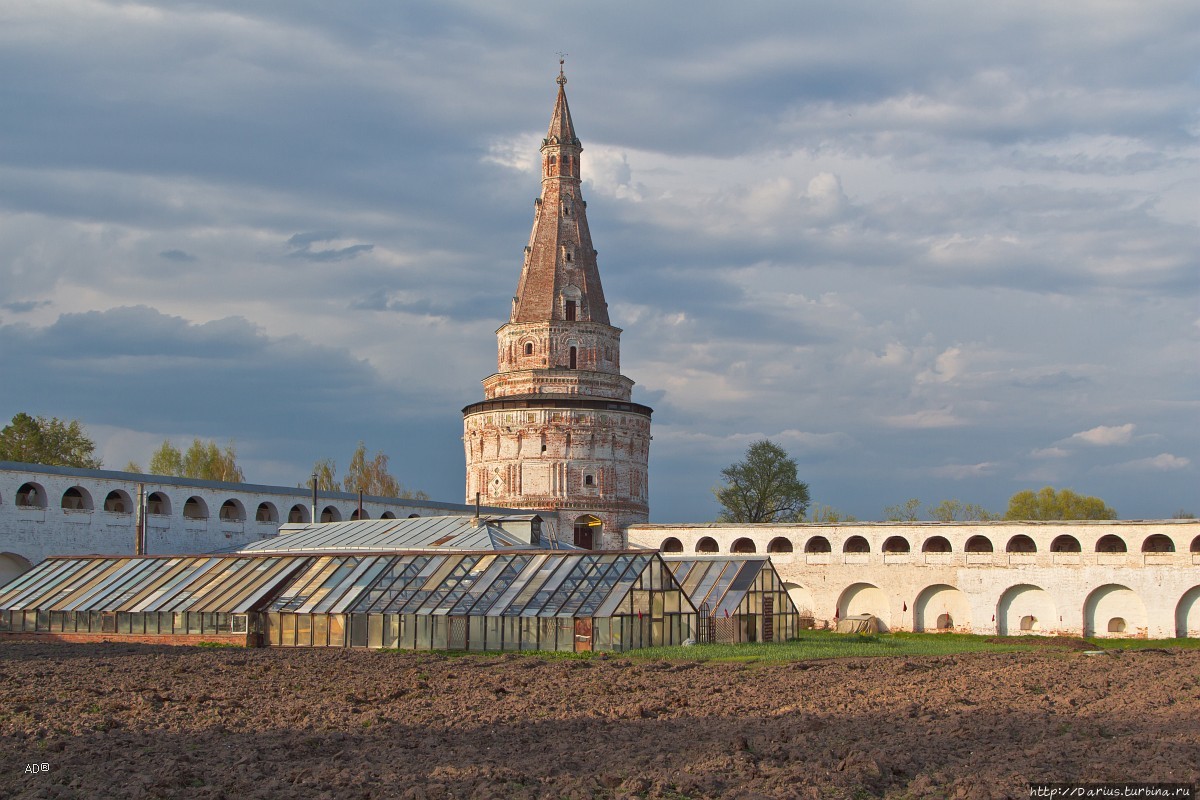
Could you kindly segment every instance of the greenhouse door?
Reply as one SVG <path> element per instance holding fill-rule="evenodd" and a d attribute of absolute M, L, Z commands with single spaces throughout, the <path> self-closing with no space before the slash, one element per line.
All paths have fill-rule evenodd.
<path fill-rule="evenodd" d="M 468 649 L 468 617 L 464 616 L 451 616 L 449 619 L 449 633 L 447 647 L 451 650 L 464 650 Z"/>
<path fill-rule="evenodd" d="M 592 618 L 575 618 L 575 651 L 579 652 L 592 651 Z"/>
<path fill-rule="evenodd" d="M 774 624 L 773 605 L 773 597 L 769 596 L 764 596 L 762 600 L 762 620 L 763 627 L 762 642 L 771 642 L 774 640 L 773 631 Z"/>

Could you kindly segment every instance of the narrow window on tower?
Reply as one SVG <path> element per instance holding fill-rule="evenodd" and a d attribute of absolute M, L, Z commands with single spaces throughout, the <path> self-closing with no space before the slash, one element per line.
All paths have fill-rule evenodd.
<path fill-rule="evenodd" d="M 565 319 L 568 321 L 576 321 L 576 300 L 567 300 L 565 303 Z M 572 352 L 574 352 L 574 348 L 572 348 Z"/>
<path fill-rule="evenodd" d="M 525 344 L 524 349 L 524 355 L 528 356 L 533 354 L 533 345 L 531 342 Z"/>
<path fill-rule="evenodd" d="M 594 476 L 589 474 L 584 476 L 584 485 L 588 487 L 594 486 Z"/>
<path fill-rule="evenodd" d="M 577 368 L 577 347 L 571 346 L 569 352 L 569 368 L 573 370 Z M 573 315 L 571 318 L 573 319 Z"/>

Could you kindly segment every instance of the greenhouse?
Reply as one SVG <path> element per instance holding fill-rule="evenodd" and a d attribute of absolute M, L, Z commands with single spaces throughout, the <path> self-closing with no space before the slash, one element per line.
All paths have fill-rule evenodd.
<path fill-rule="evenodd" d="M 664 560 L 694 607 L 698 611 L 696 640 L 703 642 L 760 642 L 781 641 L 796 637 L 799 631 L 800 615 L 768 556 L 665 556 Z"/>
<path fill-rule="evenodd" d="M 208 640 L 290 647 L 391 647 L 407 649 L 617 651 L 640 647 L 679 644 L 696 635 L 697 614 L 666 564 L 655 551 L 598 552 L 553 550 L 421 552 L 244 555 L 51 558 L 0 589 L 0 633 L 82 640 L 109 639 L 185 643 Z"/>

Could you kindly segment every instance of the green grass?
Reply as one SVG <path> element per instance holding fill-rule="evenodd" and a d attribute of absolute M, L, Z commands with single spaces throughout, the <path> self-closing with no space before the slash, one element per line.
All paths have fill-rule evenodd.
<path fill-rule="evenodd" d="M 799 638 L 783 642 L 755 644 L 700 644 L 689 646 L 647 648 L 625 652 L 624 656 L 637 659 L 694 660 L 736 662 L 782 662 L 817 659 L 856 657 L 931 656 L 978 652 L 999 653 L 1040 649 L 1027 642 L 1015 641 L 989 642 L 987 637 L 963 634 L 925 634 L 901 633 L 864 635 L 860 634 L 840 634 L 830 631 L 805 631 Z"/>
<path fill-rule="evenodd" d="M 691 646 L 656 647 L 609 653 L 545 651 L 416 651 L 401 649 L 386 649 L 377 652 L 400 654 L 420 653 L 445 658 L 493 658 L 503 656 L 516 656 L 549 660 L 570 660 L 602 657 L 640 661 L 706 661 L 740 663 L 774 663 L 837 658 L 942 656 L 969 653 L 998 653 L 1017 652 L 1076 653 L 1085 650 L 1119 651 L 1153 649 L 1200 649 L 1200 639 L 1088 639 L 1068 637 L 1017 636 L 1005 637 L 947 633 L 840 634 L 832 631 L 815 630 L 803 632 L 798 638 L 784 642 L 749 644 L 699 644 Z"/>
<path fill-rule="evenodd" d="M 1200 649 L 1200 638 L 1142 639 L 1113 639 L 1106 638 L 1086 640 L 1097 650 L 1133 650 L 1156 649 Z"/>
<path fill-rule="evenodd" d="M 633 659 L 694 660 L 736 662 L 778 662 L 849 657 L 926 656 L 952 655 L 963 653 L 996 653 L 1025 651 L 1076 652 L 1085 649 L 1109 651 L 1177 648 L 1200 649 L 1200 639 L 1169 639 L 1157 640 L 1135 639 L 1070 639 L 1035 637 L 993 637 L 977 635 L 942 633 L 839 634 L 831 631 L 806 631 L 796 639 L 785 642 L 762 644 L 701 644 L 690 646 L 648 648 L 629 651 L 621 655 Z"/>

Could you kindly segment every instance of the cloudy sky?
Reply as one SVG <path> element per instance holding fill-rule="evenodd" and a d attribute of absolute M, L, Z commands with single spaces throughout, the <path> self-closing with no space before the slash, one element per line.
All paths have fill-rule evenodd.
<path fill-rule="evenodd" d="M 634 398 L 655 407 L 651 468 L 652 521 L 706 521 L 719 511 L 709 490 L 752 441 L 768 436 L 795 456 L 815 501 L 868 520 L 913 496 L 927 506 L 951 497 L 1002 512 L 1011 493 L 1048 484 L 1102 497 L 1125 519 L 1200 512 L 1200 7 L 1194 0 L 1072 3 L 687 3 L 605 2 L 124 3 L 95 0 L 6 0 L 0 17 L 0 419 L 22 412 L 83 420 L 108 468 L 146 460 L 163 438 L 234 440 L 249 481 L 296 485 L 321 456 L 346 464 L 358 439 L 387 453 L 401 482 L 447 501 L 463 498 L 461 407 L 483 398 L 479 381 L 495 369 L 495 329 L 506 320 L 538 191 L 537 149 L 552 111 L 559 50 L 566 52 L 571 108 L 584 148 L 584 193 L 613 323 L 623 328 L 623 371 L 638 382 Z"/>

